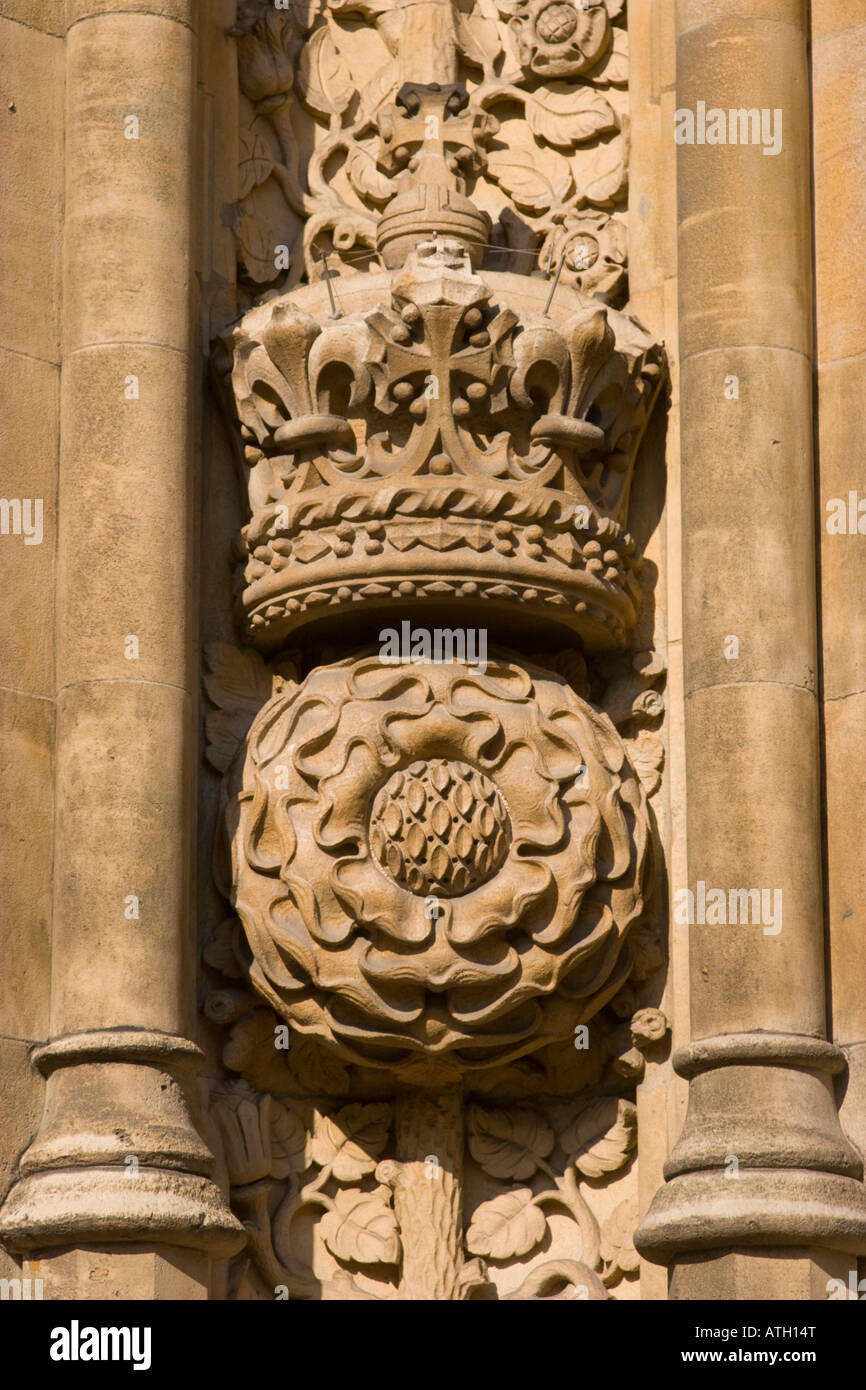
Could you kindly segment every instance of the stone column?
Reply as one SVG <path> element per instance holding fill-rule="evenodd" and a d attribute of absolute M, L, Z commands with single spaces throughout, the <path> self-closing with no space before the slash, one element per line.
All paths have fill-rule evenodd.
<path fill-rule="evenodd" d="M 3 462 L 0 540 L 0 764 L 3 770 L 0 815 L 0 1091 L 4 1103 L 0 1141 L 0 1192 L 6 1192 L 20 1154 L 35 1130 L 42 1107 L 42 1085 L 29 1069 L 29 1052 L 48 1032 L 52 879 L 54 697 L 54 601 L 60 369 L 60 257 L 57 243 L 63 208 L 63 119 L 64 41 L 51 6 L 42 6 L 23 24 L 20 7 L 0 0 L 0 35 L 5 99 L 0 110 L 0 218 L 4 227 L 0 295 L 0 456 Z M 0 1251 L 0 1277 L 18 1278 L 19 1268 Z"/>
<path fill-rule="evenodd" d="M 674 1262 L 673 1297 L 825 1297 L 826 1273 L 837 1273 L 834 1252 L 866 1249 L 866 1203 L 859 1156 L 841 1133 L 832 1084 L 845 1058 L 826 1038 L 821 854 L 812 434 L 811 252 L 806 4 L 801 0 L 677 0 L 677 107 L 697 113 L 695 140 L 678 148 L 678 235 L 684 562 L 684 660 L 689 884 L 723 889 L 729 923 L 731 890 L 769 889 L 769 904 L 781 902 L 781 917 L 752 924 L 691 926 L 691 1041 L 674 1060 L 691 1085 L 685 1129 L 664 1169 L 667 1180 L 636 1235 L 641 1253 L 662 1263 Z M 722 111 L 768 111 L 766 134 L 750 131 L 750 143 L 700 143 L 700 102 Z M 781 148 L 772 152 L 774 130 L 781 133 Z M 764 1258 L 782 1247 L 788 1259 Z"/>
<path fill-rule="evenodd" d="M 859 403 L 866 389 L 866 188 L 862 168 L 862 134 L 866 120 L 866 0 L 846 0 L 844 7 L 823 2 L 812 5 L 815 242 L 816 264 L 816 349 L 818 417 L 821 610 L 827 858 L 827 895 L 833 1036 L 847 1054 L 848 1076 L 841 1113 L 843 1126 L 863 1153 L 866 1149 L 866 849 L 863 828 L 866 818 L 866 646 L 862 639 L 866 583 L 866 421 Z M 839 502 L 844 507 L 844 529 L 840 529 Z M 849 504 L 854 493 L 856 520 Z"/>
<path fill-rule="evenodd" d="M 190 1118 L 183 1084 L 201 1056 L 192 1041 L 195 996 L 190 881 L 196 694 L 192 505 L 194 493 L 191 411 L 194 394 L 194 338 L 192 301 L 195 0 L 69 0 L 66 44 L 67 120 L 58 568 L 57 753 L 50 1041 L 33 1059 L 47 1080 L 45 1115 L 0 1218 L 5 1242 L 21 1251 L 67 1250 L 42 1266 L 47 1295 L 169 1297 L 205 1296 L 208 1252 L 224 1252 L 242 1243 L 240 1229 L 210 1178 L 213 1160 Z M 85 1274 L 75 1252 L 110 1244 L 115 1257 L 96 1261 L 103 1275 Z"/>

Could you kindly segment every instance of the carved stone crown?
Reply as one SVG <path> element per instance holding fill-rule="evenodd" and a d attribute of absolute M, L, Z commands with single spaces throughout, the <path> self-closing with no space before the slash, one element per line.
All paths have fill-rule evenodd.
<path fill-rule="evenodd" d="M 233 404 L 240 422 L 252 516 L 242 535 L 244 620 L 255 643 L 273 649 L 312 621 L 369 615 L 374 622 L 408 603 L 421 620 L 460 601 L 464 621 L 509 628 L 555 624 L 579 636 L 589 651 L 624 645 L 637 617 L 639 558 L 626 524 L 636 457 L 661 380 L 661 349 L 633 320 L 566 285 L 552 287 L 543 275 L 479 271 L 489 220 L 462 191 L 497 128 L 491 117 L 472 108 L 461 87 L 407 84 L 379 120 L 382 168 L 403 171 L 398 192 L 381 215 L 377 241 L 386 270 L 322 280 L 275 297 L 248 313 L 229 339 Z"/>

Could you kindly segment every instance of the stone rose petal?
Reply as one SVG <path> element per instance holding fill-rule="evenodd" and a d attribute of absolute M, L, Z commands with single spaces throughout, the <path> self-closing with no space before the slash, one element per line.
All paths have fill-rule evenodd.
<path fill-rule="evenodd" d="M 652 839 L 644 795 L 613 726 L 576 695 L 560 675 L 494 655 L 485 675 L 451 664 L 393 669 L 368 656 L 315 669 L 300 686 L 273 696 L 253 722 L 244 751 L 226 775 L 225 825 L 233 846 L 233 897 L 254 956 L 250 982 L 290 1023 L 325 1040 L 347 1060 L 408 1072 L 433 1054 L 460 1071 L 512 1059 L 567 1034 L 619 990 L 631 967 L 624 937 L 642 918 Z M 289 791 L 280 790 L 274 769 L 289 766 Z"/>

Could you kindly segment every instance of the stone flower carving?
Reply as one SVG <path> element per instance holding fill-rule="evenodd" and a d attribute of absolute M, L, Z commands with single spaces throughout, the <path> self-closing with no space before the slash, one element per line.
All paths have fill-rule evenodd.
<path fill-rule="evenodd" d="M 292 1028 L 325 1040 L 346 1059 L 430 1077 L 503 1062 L 569 1034 L 619 990 L 631 967 L 626 936 L 643 915 L 650 833 L 644 794 L 611 722 L 580 699 L 560 676 L 496 656 L 483 672 L 455 663 L 390 666 L 371 655 L 315 669 L 299 687 L 275 695 L 259 713 L 226 779 L 224 825 L 231 843 L 233 900 L 252 952 L 251 981 Z"/>
<path fill-rule="evenodd" d="M 522 67 L 536 74 L 548 77 L 573 77 L 586 71 L 596 63 L 610 42 L 609 12 L 603 3 L 580 6 L 569 0 L 498 0 L 498 7 L 503 14 L 511 17 L 510 25 Z"/>

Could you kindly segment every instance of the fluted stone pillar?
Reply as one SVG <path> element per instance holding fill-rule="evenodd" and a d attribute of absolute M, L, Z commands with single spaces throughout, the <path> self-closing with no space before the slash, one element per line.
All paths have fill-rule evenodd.
<path fill-rule="evenodd" d="M 674 888 L 760 889 L 781 893 L 781 922 L 690 926 L 691 1043 L 679 1051 L 674 1065 L 691 1083 L 685 1128 L 665 1168 L 667 1180 L 638 1231 L 637 1244 L 646 1257 L 673 1265 L 673 1297 L 825 1297 L 826 1275 L 866 1246 L 866 1207 L 859 1155 L 841 1133 L 833 1091 L 845 1057 L 826 1037 L 820 805 L 812 428 L 812 278 L 806 6 L 803 0 L 677 0 L 677 108 L 763 109 L 782 122 L 781 150 L 765 154 L 762 143 L 682 143 L 678 149 L 678 248 L 682 424 L 683 618 L 689 883 Z"/>
<path fill-rule="evenodd" d="M 195 0 L 69 0 L 67 42 L 67 119 L 59 517 L 55 869 L 50 1040 L 33 1059 L 48 1081 L 44 1117 L 0 1217 L 3 1239 L 15 1250 L 68 1252 L 43 1263 L 47 1296 L 97 1297 L 134 1287 L 136 1296 L 203 1297 L 207 1283 L 207 1254 L 238 1247 L 243 1235 L 210 1177 L 214 1161 L 192 1123 L 185 1089 L 201 1055 L 191 1041 L 195 1000 L 190 889 L 196 682 L 192 524 L 194 461 L 191 444 L 194 347 L 192 304 Z M 108 1245 L 114 1249 L 104 1280 L 88 1283 L 73 1252 Z"/>

